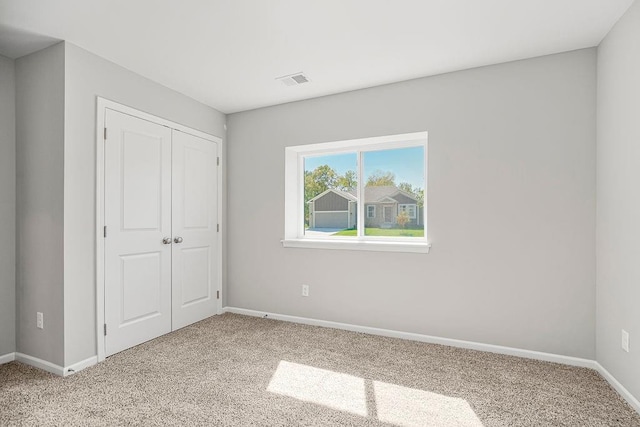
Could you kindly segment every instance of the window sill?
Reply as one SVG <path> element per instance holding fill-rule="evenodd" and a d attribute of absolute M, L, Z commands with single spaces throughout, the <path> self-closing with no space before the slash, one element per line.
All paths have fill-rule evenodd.
<path fill-rule="evenodd" d="M 284 248 L 332 249 L 330 250 L 347 250 L 368 251 L 391 252 L 416 253 L 428 253 L 432 244 L 425 242 L 402 242 L 394 241 L 390 242 L 380 241 L 357 241 L 339 240 L 311 239 L 286 239 L 281 241 Z"/>

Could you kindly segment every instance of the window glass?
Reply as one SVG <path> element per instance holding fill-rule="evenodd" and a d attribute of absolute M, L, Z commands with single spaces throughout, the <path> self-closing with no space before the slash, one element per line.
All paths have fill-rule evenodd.
<path fill-rule="evenodd" d="M 366 211 L 369 212 L 370 206 L 374 206 L 378 214 L 374 217 L 366 216 L 365 221 L 365 235 L 380 237 L 424 237 L 424 160 L 424 146 L 373 151 L 362 152 L 364 187 L 364 202 Z"/>
<path fill-rule="evenodd" d="M 375 218 L 376 214 L 375 207 L 374 205 L 368 205 L 367 208 L 367 218 Z"/>
<path fill-rule="evenodd" d="M 357 235 L 357 153 L 338 154 L 304 157 L 304 205 L 305 237 L 348 237 Z"/>
<path fill-rule="evenodd" d="M 426 238 L 426 202 L 425 198 L 426 178 L 427 132 L 417 132 L 398 135 L 390 135 L 285 147 L 285 231 L 282 243 L 286 247 L 427 253 L 430 246 Z"/>

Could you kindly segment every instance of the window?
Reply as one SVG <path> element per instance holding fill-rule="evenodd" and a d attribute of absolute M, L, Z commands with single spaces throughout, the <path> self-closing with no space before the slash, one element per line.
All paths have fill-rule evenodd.
<path fill-rule="evenodd" d="M 406 212 L 409 218 L 411 219 L 415 219 L 416 217 L 416 209 L 417 205 L 413 204 L 400 204 L 399 207 L 399 213 L 404 212 Z"/>
<path fill-rule="evenodd" d="M 285 237 L 282 244 L 286 247 L 377 250 L 403 252 L 428 252 L 429 246 L 426 236 L 426 214 L 427 132 L 322 143 L 290 147 L 285 148 Z"/>
<path fill-rule="evenodd" d="M 375 218 L 376 216 L 376 214 L 375 205 L 368 205 L 367 208 L 367 218 Z"/>

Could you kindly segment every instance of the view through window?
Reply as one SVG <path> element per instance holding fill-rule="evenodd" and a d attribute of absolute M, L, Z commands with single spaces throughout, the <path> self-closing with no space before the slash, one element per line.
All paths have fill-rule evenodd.
<path fill-rule="evenodd" d="M 304 236 L 316 238 L 340 238 L 345 239 L 363 237 L 386 239 L 393 238 L 400 239 L 425 238 L 425 155 L 426 143 L 413 146 L 396 148 L 360 147 L 353 152 L 345 152 L 303 156 L 304 172 L 303 180 L 304 192 Z"/>

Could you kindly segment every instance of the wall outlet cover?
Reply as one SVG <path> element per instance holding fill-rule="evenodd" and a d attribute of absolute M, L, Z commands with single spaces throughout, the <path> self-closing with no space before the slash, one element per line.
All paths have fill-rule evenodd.
<path fill-rule="evenodd" d="M 629 333 L 623 329 L 622 329 L 621 333 L 622 331 L 621 338 L 622 338 L 621 342 L 621 346 L 624 351 L 629 352 Z"/>

